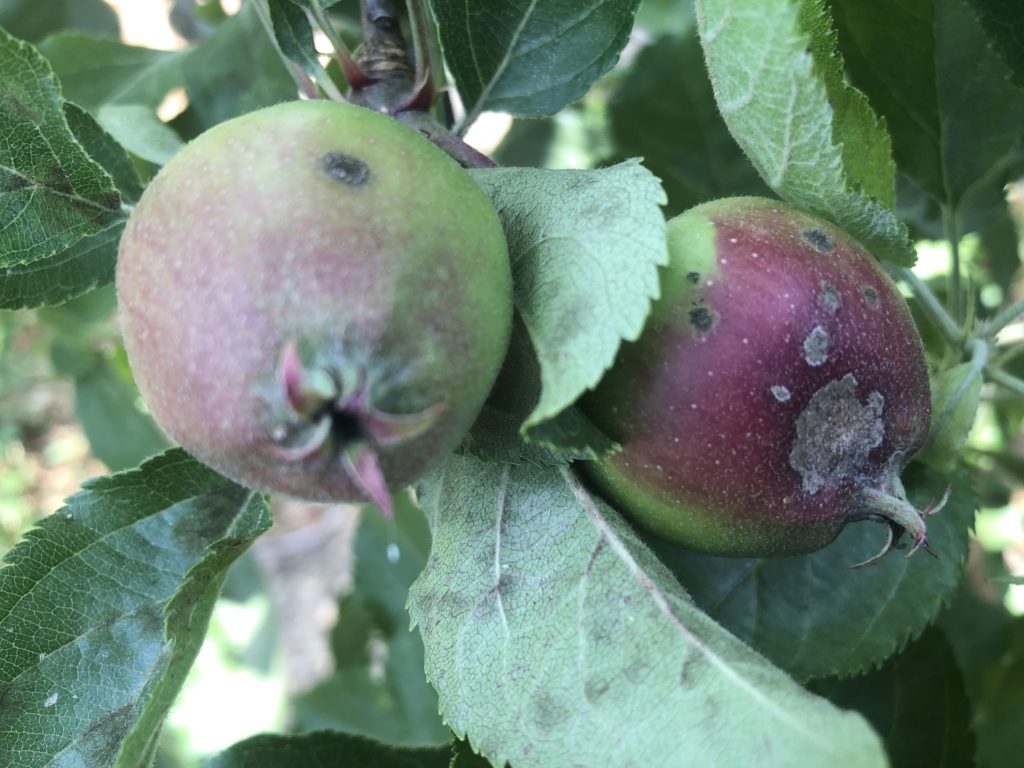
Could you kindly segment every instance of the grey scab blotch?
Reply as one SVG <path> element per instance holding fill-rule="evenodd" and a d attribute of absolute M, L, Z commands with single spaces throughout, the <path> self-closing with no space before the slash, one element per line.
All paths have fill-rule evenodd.
<path fill-rule="evenodd" d="M 823 364 L 827 361 L 830 338 L 828 331 L 821 325 L 817 325 L 810 332 L 804 340 L 803 347 L 805 359 L 808 364 L 813 367 L 817 367 Z"/>
<path fill-rule="evenodd" d="M 692 272 L 687 273 L 686 278 L 689 282 L 695 285 L 699 283 L 700 279 L 699 273 L 695 271 L 690 271 Z"/>
<path fill-rule="evenodd" d="M 872 309 L 876 309 L 879 307 L 880 303 L 879 295 L 876 289 L 868 285 L 864 285 L 861 290 L 867 304 Z"/>
<path fill-rule="evenodd" d="M 791 393 L 789 389 L 783 385 L 772 385 L 770 388 L 771 393 L 776 400 L 780 402 L 787 402 L 791 397 Z"/>
<path fill-rule="evenodd" d="M 833 314 L 837 312 L 842 305 L 842 299 L 835 285 L 826 281 L 822 281 L 821 286 L 821 291 L 818 298 L 820 303 Z"/>
<path fill-rule="evenodd" d="M 858 474 L 868 461 L 870 452 L 882 443 L 884 435 L 883 409 L 884 398 L 879 391 L 872 391 L 863 404 L 857 395 L 857 379 L 848 372 L 842 379 L 829 382 L 815 393 L 796 421 L 796 436 L 789 457 L 790 466 L 801 476 L 803 491 L 812 495 L 823 488 Z"/>
<path fill-rule="evenodd" d="M 825 254 L 831 254 L 834 250 L 835 246 L 829 235 L 819 228 L 812 228 L 803 231 L 802 236 L 804 240 L 808 243 L 816 250 Z"/>
<path fill-rule="evenodd" d="M 338 152 L 328 152 L 321 157 L 321 166 L 325 173 L 334 179 L 348 186 L 361 186 L 369 180 L 371 174 L 369 168 L 365 162 L 353 156 Z"/>

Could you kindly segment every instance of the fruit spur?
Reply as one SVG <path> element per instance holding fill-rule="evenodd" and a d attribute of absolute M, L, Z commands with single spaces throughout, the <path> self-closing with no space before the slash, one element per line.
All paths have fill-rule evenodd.
<path fill-rule="evenodd" d="M 881 553 L 857 565 L 875 563 L 907 534 L 914 550 L 927 546 L 925 517 L 940 507 L 919 511 L 908 502 L 899 475 L 928 436 L 930 417 L 929 379 L 922 344 L 905 300 L 879 264 L 858 243 L 830 223 L 777 201 L 755 198 L 728 198 L 700 205 L 669 222 L 670 265 L 663 274 L 662 294 L 639 341 L 624 346 L 611 370 L 582 404 L 589 417 L 622 447 L 621 451 L 587 466 L 587 473 L 616 506 L 666 540 L 713 554 L 737 556 L 778 556 L 812 552 L 830 543 L 849 522 L 871 519 L 887 525 L 889 538 Z"/>

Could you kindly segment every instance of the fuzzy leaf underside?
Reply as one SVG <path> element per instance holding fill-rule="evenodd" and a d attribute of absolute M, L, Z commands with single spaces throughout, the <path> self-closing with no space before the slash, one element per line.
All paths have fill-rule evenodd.
<path fill-rule="evenodd" d="M 449 725 L 496 765 L 626 765 L 643 754 L 645 764 L 682 766 L 747 765 L 755 759 L 768 764 L 879 766 L 887 764 L 876 736 L 859 716 L 843 713 L 810 694 L 703 614 L 668 572 L 614 512 L 590 496 L 568 470 L 484 463 L 470 457 L 454 456 L 419 486 L 420 499 L 432 523 L 433 543 L 427 565 L 410 592 L 410 612 L 425 641 L 427 675 L 438 689 L 442 714 Z"/>
<path fill-rule="evenodd" d="M 151 460 L 138 469 L 91 481 L 58 512 L 44 521 L 7 555 L 0 577 L 0 763 L 6 767 L 98 765 L 134 766 L 146 764 L 161 724 L 202 642 L 212 605 L 227 567 L 253 539 L 269 525 L 269 511 L 261 497 L 226 480 L 174 449 Z"/>
<path fill-rule="evenodd" d="M 889 155 L 888 136 L 862 95 L 844 84 L 827 12 L 819 2 L 802 3 L 791 0 L 697 0 L 698 26 L 707 66 L 720 113 L 733 136 L 770 187 L 783 198 L 801 208 L 823 215 L 861 241 L 874 255 L 905 266 L 913 263 L 914 255 L 906 228 L 890 209 L 894 197 L 895 169 Z"/>
<path fill-rule="evenodd" d="M 658 267 L 668 262 L 664 218 L 659 207 L 666 201 L 659 181 L 636 161 L 630 161 L 596 171 L 560 171 L 523 168 L 503 168 L 474 172 L 474 177 L 491 199 L 501 218 L 509 246 L 513 275 L 515 304 L 528 332 L 540 364 L 541 389 L 539 400 L 523 425 L 525 434 L 568 408 L 583 392 L 596 385 L 614 359 L 622 340 L 635 340 L 642 329 L 652 300 L 659 294 Z"/>

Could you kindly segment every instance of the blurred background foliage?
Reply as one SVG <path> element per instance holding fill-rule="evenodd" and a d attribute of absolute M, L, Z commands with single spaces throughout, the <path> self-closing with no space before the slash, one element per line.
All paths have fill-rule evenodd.
<path fill-rule="evenodd" d="M 275 502 L 275 527 L 234 568 L 214 616 L 209 636 L 166 728 L 159 766 L 187 768 L 251 734 L 335 728 L 412 746 L 445 745 L 450 736 L 436 715 L 436 695 L 423 679 L 423 650 L 418 633 L 407 632 L 406 593 L 429 552 L 429 534 L 421 514 L 406 502 L 392 521 L 354 508 Z M 167 446 L 134 390 L 117 330 L 115 291 L 108 286 L 58 308 L 0 313 L 0 556 L 36 522 L 53 511 L 89 477 L 130 467 Z M 468 140 L 503 164 L 587 169 L 640 155 L 669 192 L 668 215 L 726 194 L 767 194 L 767 189 L 726 131 L 716 110 L 687 0 L 645 0 L 622 61 L 581 100 L 549 119 L 521 120 L 487 114 L 470 130 Z M 896 657 L 882 670 L 896 692 L 921 659 L 954 657 L 964 675 L 984 765 L 1008 765 L 1018 751 L 1007 735 L 1024 733 L 1024 435 L 1024 401 L 985 385 L 979 414 L 962 455 L 981 499 L 965 581 L 938 625 L 913 655 Z M 64 31 L 169 53 L 195 47 L 196 53 L 178 63 L 174 53 L 151 54 L 184 83 L 162 98 L 156 113 L 173 134 L 160 138 L 169 151 L 215 122 L 291 95 L 292 83 L 260 29 L 235 0 L 0 0 L 0 24 L 50 53 L 72 99 L 88 100 L 88 79 L 74 77 L 72 56 L 62 67 L 56 61 L 69 39 L 51 36 Z M 1024 297 L 1021 263 L 1024 185 L 1009 185 L 1003 214 L 971 223 L 961 246 L 976 314 L 983 319 L 1006 302 Z M 897 207 L 918 238 L 917 274 L 942 299 L 951 257 L 940 237 L 939 214 L 910 182 L 900 182 Z M 356 36 L 358 3 L 344 0 L 331 9 L 345 36 Z M 940 363 L 947 347 L 914 307 L 932 362 Z M 1024 322 L 1006 329 L 1000 343 L 1024 350 Z M 1009 352 L 1008 371 L 1024 378 L 1024 356 Z M 145 179 L 158 167 L 142 153 L 133 159 Z M 202 42 L 217 35 L 222 42 L 205 57 Z M 835 694 L 856 703 L 855 685 Z M 189 83 L 189 71 L 205 73 L 202 82 Z"/>

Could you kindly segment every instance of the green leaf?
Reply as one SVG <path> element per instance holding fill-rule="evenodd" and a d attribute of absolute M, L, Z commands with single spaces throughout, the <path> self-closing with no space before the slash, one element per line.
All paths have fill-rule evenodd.
<path fill-rule="evenodd" d="M 561 171 L 503 168 L 474 172 L 474 177 L 498 209 L 509 245 L 517 309 L 529 333 L 541 366 L 540 400 L 524 424 L 525 431 L 564 412 L 584 391 L 594 386 L 613 361 L 622 339 L 635 340 L 641 331 L 652 301 L 659 293 L 657 266 L 668 263 L 664 218 L 658 207 L 666 200 L 657 179 L 634 160 L 608 168 L 592 171 Z"/>
<path fill-rule="evenodd" d="M 526 441 L 520 432 L 522 418 L 486 404 L 459 450 L 482 461 L 515 464 L 529 463 L 541 467 L 558 467 L 579 459 L 591 459 L 614 450 L 615 446 L 575 409 L 570 409 L 538 429 L 544 439 L 540 442 Z M 576 449 L 561 446 L 574 444 L 579 445 Z M 563 427 L 563 417 L 567 417 L 568 424 Z"/>
<path fill-rule="evenodd" d="M 204 40 L 186 56 L 182 66 L 191 112 L 203 129 L 256 109 L 297 98 L 296 85 L 261 25 L 251 3 L 247 3 L 242 10 L 219 26 L 214 34 Z"/>
<path fill-rule="evenodd" d="M 858 716 L 843 713 L 807 692 L 700 612 L 668 572 L 614 512 L 588 495 L 568 470 L 482 463 L 470 457 L 454 456 L 419 486 L 420 498 L 432 523 L 433 543 L 427 565 L 410 592 L 410 612 L 424 639 L 428 676 L 437 687 L 445 722 L 495 764 L 543 766 L 633 764 L 688 766 L 760 764 L 768 754 L 775 765 L 886 765 L 877 737 Z"/>
<path fill-rule="evenodd" d="M 309 18 L 294 0 L 267 0 L 274 34 L 281 51 L 310 77 L 316 79 L 323 71 L 316 52 L 312 27 Z"/>
<path fill-rule="evenodd" d="M 139 396 L 128 373 L 126 361 L 120 366 L 103 354 L 93 353 L 93 366 L 75 378 L 76 413 L 89 442 L 93 454 L 112 471 L 127 469 L 168 448 L 168 443 L 149 415 L 141 410 Z"/>
<path fill-rule="evenodd" d="M 626 77 L 620 83 L 609 105 L 610 127 L 617 152 L 624 156 L 642 156 L 646 167 L 662 180 L 669 199 L 666 215 L 675 215 L 704 201 L 729 195 L 768 195 L 769 190 L 727 130 L 717 110 L 694 27 L 685 37 L 664 37 L 642 51 Z"/>
<path fill-rule="evenodd" d="M 868 7 L 857 0 L 836 0 L 833 4 L 842 52 L 854 83 L 869 96 L 874 107 L 884 116 L 892 137 L 894 155 L 901 171 L 938 202 L 954 210 L 967 197 L 978 192 L 975 186 L 1001 188 L 1006 176 L 1003 166 L 1013 161 L 1024 132 L 1024 93 L 1010 82 L 1008 69 L 990 47 L 973 12 L 963 0 L 911 0 Z"/>
<path fill-rule="evenodd" d="M 1007 651 L 991 669 L 987 670 L 981 694 L 977 702 L 976 718 L 979 747 L 978 764 L 987 768 L 1012 768 L 1020 761 L 1020 735 L 1024 729 L 1024 620 L 1018 618 L 1011 628 Z"/>
<path fill-rule="evenodd" d="M 59 84 L 48 64 L 34 47 L 13 38 L 0 28 L 0 269 L 32 264 L 64 251 L 79 240 L 107 229 L 125 218 L 118 193 L 109 175 L 89 157 L 72 133 L 65 117 Z"/>
<path fill-rule="evenodd" d="M 928 440 L 921 452 L 920 458 L 939 469 L 951 469 L 959 458 L 961 450 L 973 426 L 980 399 L 983 377 L 981 366 L 970 363 L 962 363 L 932 376 L 930 382 L 931 389 L 932 415 Z"/>
<path fill-rule="evenodd" d="M 952 478 L 954 492 L 944 510 L 928 520 L 928 542 L 938 555 L 938 560 L 919 553 L 909 560 L 894 552 L 872 567 L 851 571 L 848 567 L 880 551 L 885 537 L 883 526 L 867 521 L 850 524 L 832 545 L 806 556 L 761 559 L 712 557 L 658 542 L 653 545 L 700 607 L 740 638 L 800 680 L 833 675 L 854 675 L 876 667 L 931 623 L 957 587 L 967 549 L 967 534 L 976 505 L 963 472 L 950 477 L 929 473 L 914 465 L 904 476 L 910 500 L 920 508 L 941 496 Z"/>
<path fill-rule="evenodd" d="M 139 105 L 106 105 L 97 110 L 97 118 L 100 124 L 126 149 L 142 159 L 161 166 L 166 164 L 184 145 L 181 139 L 171 128 L 161 121 L 153 111 L 147 107 Z"/>
<path fill-rule="evenodd" d="M 20 264 L 0 269 L 0 309 L 15 309 L 57 305 L 100 286 L 113 282 L 118 247 L 125 224 L 120 222 L 97 234 L 81 239 L 63 252 L 25 264 Z"/>
<path fill-rule="evenodd" d="M 430 0 L 447 64 L 453 76 L 467 113 L 464 123 L 468 127 L 483 111 L 504 111 L 515 115 L 537 117 L 554 114 L 586 93 L 592 84 L 615 64 L 631 30 L 639 0 L 605 0 L 580 3 L 570 0 L 476 0 L 470 4 L 461 0 Z"/>
<path fill-rule="evenodd" d="M 8 30 L 12 35 L 33 42 L 39 40 L 49 33 L 59 30 L 73 28 L 87 31 L 92 34 L 116 37 L 120 34 L 118 18 L 115 11 L 102 0 L 0 0 L 0 26 Z"/>
<path fill-rule="evenodd" d="M 804 5 L 794 0 L 697 0 L 698 24 L 705 56 L 718 107 L 734 138 L 772 189 L 796 206 L 823 215 L 861 241 L 874 255 L 905 265 L 913 264 L 913 251 L 905 228 L 891 210 L 895 193 L 895 170 L 889 155 L 889 138 L 861 94 L 845 85 L 827 14 L 819 0 L 808 0 Z"/>
<path fill-rule="evenodd" d="M 407 747 L 447 744 L 452 735 L 438 717 L 437 695 L 423 677 L 424 656 L 421 638 L 410 630 L 405 606 L 410 586 L 425 564 L 431 537 L 423 514 L 405 494 L 396 497 L 395 518 L 387 520 L 374 508 L 366 508 L 360 520 L 355 547 L 354 590 L 341 601 L 332 643 L 336 670 L 330 678 L 294 701 L 297 728 L 303 730 L 332 728 Z"/>
<path fill-rule="evenodd" d="M 65 117 L 74 136 L 87 152 L 112 178 L 123 200 L 132 205 L 138 202 L 143 190 L 143 185 L 135 166 L 123 147 L 87 112 L 71 102 L 65 102 L 64 107 Z"/>
<path fill-rule="evenodd" d="M 203 639 L 212 605 L 226 568 L 271 521 L 263 498 L 222 478 L 175 449 L 132 471 L 91 481 L 56 514 L 46 519 L 6 556 L 0 580 L 0 764 L 14 768 L 33 765 L 144 765 L 161 723 Z"/>
<path fill-rule="evenodd" d="M 844 680 L 828 679 L 816 683 L 811 689 L 839 706 L 861 712 L 882 736 L 888 754 L 894 766 L 926 766 L 930 768 L 959 768 L 973 764 L 975 743 L 970 725 L 971 711 L 961 674 L 949 645 L 939 630 L 931 629 L 900 654 L 890 659 L 881 669 L 864 676 Z"/>
<path fill-rule="evenodd" d="M 1024 88 L 1024 28 L 1021 24 L 1021 9 L 1018 4 L 1004 0 L 969 0 L 975 11 L 987 36 L 992 42 L 993 47 L 1010 69 L 1013 78 L 1018 86 Z"/>
<path fill-rule="evenodd" d="M 453 753 L 450 747 L 430 749 L 403 749 L 354 735 L 332 731 L 321 731 L 296 736 L 271 734 L 259 735 L 236 744 L 207 763 L 205 768 L 311 768 L 315 766 L 344 766 L 348 768 L 378 768 L 383 765 L 392 768 L 454 768 L 462 763 L 451 764 Z"/>
<path fill-rule="evenodd" d="M 0 269 L 0 309 L 30 308 L 60 304 L 113 281 L 118 244 L 124 227 L 124 221 L 119 221 L 109 228 L 80 240 L 66 250 L 49 257 Z M 142 192 L 142 184 L 134 166 L 122 147 L 100 127 L 90 115 L 72 103 L 64 102 L 64 114 L 71 132 L 86 151 L 112 178 L 123 200 L 134 205 Z"/>
<path fill-rule="evenodd" d="M 40 44 L 40 50 L 47 58 L 60 80 L 65 97 L 91 112 L 95 112 L 104 104 L 136 104 L 156 109 L 171 90 L 182 85 L 181 64 L 185 53 L 151 49 L 128 45 L 115 40 L 91 37 L 75 30 L 51 36 Z"/>

